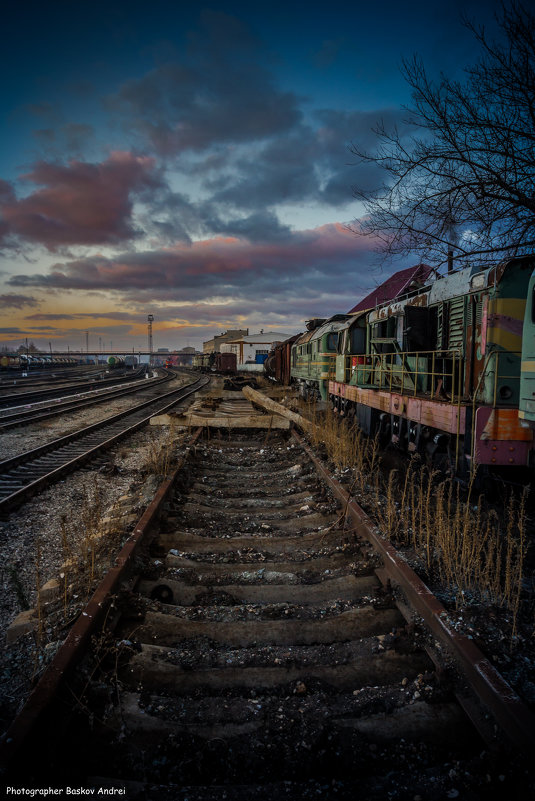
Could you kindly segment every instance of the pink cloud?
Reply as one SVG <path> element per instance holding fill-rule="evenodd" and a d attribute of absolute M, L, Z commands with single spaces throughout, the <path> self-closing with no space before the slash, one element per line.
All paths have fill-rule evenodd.
<path fill-rule="evenodd" d="M 107 160 L 99 164 L 71 161 L 67 166 L 42 162 L 37 163 L 31 172 L 21 177 L 23 181 L 43 187 L 18 200 L 10 186 L 3 181 L 0 187 L 0 210 L 6 232 L 45 245 L 51 252 L 64 245 L 76 245 L 114 244 L 135 237 L 136 232 L 132 224 L 132 197 L 135 193 L 159 186 L 154 159 L 120 151 L 112 153 Z"/>
<path fill-rule="evenodd" d="M 217 294 L 219 287 L 242 287 L 258 282 L 260 278 L 273 281 L 309 275 L 311 271 L 343 271 L 354 265 L 358 255 L 368 254 L 373 243 L 362 237 L 357 237 L 344 226 L 337 224 L 328 224 L 318 228 L 294 233 L 284 240 L 271 243 L 251 243 L 246 240 L 232 237 L 217 237 L 187 246 L 182 244 L 156 251 L 131 252 L 112 258 L 97 256 L 54 265 L 50 275 L 23 276 L 14 277 L 9 283 L 13 285 L 36 285 L 68 289 L 136 289 L 179 288 L 184 291 L 195 286 L 210 287 L 211 294 Z"/>

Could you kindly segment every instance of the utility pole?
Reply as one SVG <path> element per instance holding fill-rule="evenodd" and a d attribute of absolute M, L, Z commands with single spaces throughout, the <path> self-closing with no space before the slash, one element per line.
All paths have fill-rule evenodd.
<path fill-rule="evenodd" d="M 154 319 L 154 315 L 150 314 L 148 316 L 148 340 L 149 362 L 149 366 L 151 366 L 152 362 L 153 345 L 152 328 L 152 324 Z"/>

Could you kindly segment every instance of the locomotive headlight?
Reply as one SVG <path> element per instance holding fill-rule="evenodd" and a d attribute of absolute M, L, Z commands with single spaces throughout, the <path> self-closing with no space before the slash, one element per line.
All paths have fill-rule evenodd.
<path fill-rule="evenodd" d="M 503 400 L 507 400 L 512 397 L 513 393 L 513 391 L 510 387 L 506 385 L 502 385 L 499 390 L 500 399 Z"/>

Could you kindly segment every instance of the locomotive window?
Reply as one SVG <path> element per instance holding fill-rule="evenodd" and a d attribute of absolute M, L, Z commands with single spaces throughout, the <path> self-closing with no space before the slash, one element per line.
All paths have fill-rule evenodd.
<path fill-rule="evenodd" d="M 337 346 L 338 336 L 336 332 L 332 332 L 327 335 L 326 340 L 326 350 L 330 352 L 336 351 Z"/>
<path fill-rule="evenodd" d="M 364 354 L 366 349 L 365 344 L 366 346 L 365 330 L 361 328 L 356 327 L 351 330 L 350 339 L 350 354 Z"/>
<path fill-rule="evenodd" d="M 531 302 L 532 304 L 531 309 L 531 319 L 532 323 L 535 323 L 535 283 L 533 287 Z"/>

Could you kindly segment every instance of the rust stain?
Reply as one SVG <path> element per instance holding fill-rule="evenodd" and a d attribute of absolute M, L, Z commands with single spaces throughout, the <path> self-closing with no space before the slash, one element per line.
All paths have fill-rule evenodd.
<path fill-rule="evenodd" d="M 518 413 L 518 409 L 493 409 L 481 435 L 481 440 L 510 441 L 521 441 L 530 442 L 533 438 L 533 432 L 529 429 L 522 427 L 519 422 Z"/>

